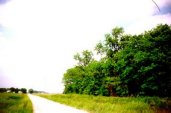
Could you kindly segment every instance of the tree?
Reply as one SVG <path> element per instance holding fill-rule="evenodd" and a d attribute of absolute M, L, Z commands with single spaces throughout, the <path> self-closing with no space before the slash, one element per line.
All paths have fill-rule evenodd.
<path fill-rule="evenodd" d="M 2 93 L 7 92 L 7 88 L 0 88 L 0 93 Z"/>
<path fill-rule="evenodd" d="M 15 88 L 13 87 L 11 87 L 10 90 L 10 92 L 15 92 Z"/>
<path fill-rule="evenodd" d="M 31 95 L 34 91 L 33 89 L 29 89 L 28 91 Z"/>
<path fill-rule="evenodd" d="M 63 81 L 65 86 L 64 93 L 71 93 L 76 92 L 74 93 L 79 93 L 80 87 L 81 89 L 81 84 L 80 84 L 83 78 L 84 74 L 84 72 L 82 68 L 78 66 L 76 66 L 76 67 L 68 69 L 64 75 Z"/>
<path fill-rule="evenodd" d="M 25 88 L 21 88 L 21 92 L 23 93 L 27 93 L 27 89 Z"/>
<path fill-rule="evenodd" d="M 91 51 L 85 50 L 81 53 L 83 54 L 81 56 L 78 52 L 75 56 L 74 54 L 74 58 L 77 62 L 78 60 L 78 65 L 81 66 L 87 66 L 92 60 L 93 62 L 93 53 Z"/>
<path fill-rule="evenodd" d="M 168 96 L 171 94 L 169 89 L 170 87 L 171 78 L 169 75 L 169 71 L 171 68 L 170 64 L 171 60 L 170 56 L 171 54 L 171 47 L 169 43 L 170 41 L 171 43 L 171 27 L 167 25 L 158 25 L 157 27 L 143 34 L 136 36 L 132 36 L 129 41 L 129 42 L 125 47 L 124 49 L 118 52 L 116 56 L 118 56 L 116 61 L 115 68 L 119 74 L 121 81 L 120 88 L 121 86 L 120 90 L 124 88 L 126 85 L 129 96 L 130 95 L 146 95 L 155 96 L 153 95 L 162 96 Z"/>
<path fill-rule="evenodd" d="M 145 32 L 139 35 L 130 35 L 124 34 L 123 29 L 118 27 L 114 28 L 110 34 L 105 35 L 105 41 L 101 42 L 96 45 L 95 49 L 97 53 L 103 55 L 99 61 L 94 60 L 90 51 L 83 51 L 81 55 L 77 53 L 73 58 L 78 61 L 78 65 L 72 68 L 68 69 L 64 75 L 63 79 L 65 86 L 65 93 L 73 93 L 88 94 L 99 95 L 112 96 L 116 95 L 121 96 L 137 95 L 158 96 L 171 96 L 171 78 L 170 74 L 171 66 L 171 43 L 170 45 L 171 39 L 171 26 L 166 24 L 164 25 L 159 25 L 151 30 Z"/>
<path fill-rule="evenodd" d="M 17 88 L 16 87 L 14 92 L 17 93 L 19 92 L 19 89 Z"/>

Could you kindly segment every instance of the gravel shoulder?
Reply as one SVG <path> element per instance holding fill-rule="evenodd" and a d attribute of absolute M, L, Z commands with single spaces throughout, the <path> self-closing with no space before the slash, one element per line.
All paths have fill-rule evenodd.
<path fill-rule="evenodd" d="M 29 97 L 32 102 L 33 106 L 34 113 L 88 113 L 88 112 L 81 110 L 79 110 L 75 108 L 68 106 L 66 106 L 66 105 L 55 102 L 52 101 L 44 98 L 29 94 L 28 95 Z"/>

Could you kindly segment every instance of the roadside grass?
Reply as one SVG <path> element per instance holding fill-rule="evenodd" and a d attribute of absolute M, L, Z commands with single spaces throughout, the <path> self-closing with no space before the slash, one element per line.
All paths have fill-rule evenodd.
<path fill-rule="evenodd" d="M 75 107 L 79 109 L 82 109 L 89 112 L 90 113 L 153 113 L 157 112 L 157 107 L 162 105 L 162 102 L 160 98 L 156 97 L 111 97 L 97 96 L 87 95 L 69 94 L 39 94 L 38 96 L 44 97 L 51 100 L 64 104 Z"/>
<path fill-rule="evenodd" d="M 28 96 L 26 95 L 28 94 L 23 94 L 7 93 L 0 93 L 0 113 L 33 113 L 32 103 L 31 102 Z"/>

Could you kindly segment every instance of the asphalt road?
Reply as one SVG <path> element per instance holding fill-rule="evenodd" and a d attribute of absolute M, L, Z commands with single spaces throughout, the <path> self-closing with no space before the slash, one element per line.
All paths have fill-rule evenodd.
<path fill-rule="evenodd" d="M 32 102 L 33 106 L 34 113 L 88 113 L 88 112 L 81 110 L 79 110 L 75 108 L 68 106 L 55 102 L 52 101 L 44 98 L 29 94 L 28 95 Z"/>

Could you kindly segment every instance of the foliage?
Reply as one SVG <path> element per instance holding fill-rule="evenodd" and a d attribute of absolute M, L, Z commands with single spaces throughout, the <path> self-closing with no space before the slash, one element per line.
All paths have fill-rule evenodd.
<path fill-rule="evenodd" d="M 0 93 L 0 113 L 33 113 L 32 104 L 27 95 L 23 94 L 7 93 Z"/>
<path fill-rule="evenodd" d="M 21 88 L 21 92 L 23 93 L 27 93 L 27 89 L 25 88 Z"/>
<path fill-rule="evenodd" d="M 78 52 L 75 56 L 74 54 L 74 59 L 78 61 L 78 65 L 81 66 L 85 66 L 89 64 L 93 59 L 93 57 L 92 59 L 93 53 L 91 51 L 85 50 L 82 52 L 82 57 Z"/>
<path fill-rule="evenodd" d="M 33 89 L 29 89 L 28 92 L 32 94 L 34 91 Z"/>
<path fill-rule="evenodd" d="M 10 92 L 13 93 L 19 93 L 20 90 L 22 93 L 27 93 L 27 89 L 25 88 L 20 88 L 22 89 L 18 88 L 11 87 L 9 88 L 0 88 L 0 93 Z"/>
<path fill-rule="evenodd" d="M 71 93 L 88 94 L 99 95 L 112 96 L 116 95 L 123 96 L 129 96 L 133 95 L 138 96 L 142 95 L 153 96 L 171 96 L 171 78 L 170 74 L 171 66 L 171 44 L 170 46 L 171 38 L 171 26 L 167 25 L 163 25 L 161 24 L 151 30 L 145 32 L 139 35 L 132 35 L 124 34 L 123 28 L 116 27 L 112 30 L 111 34 L 105 34 L 105 40 L 98 43 L 95 48 L 96 53 L 101 55 L 101 59 L 98 61 L 94 60 L 92 52 L 87 50 L 82 52 L 82 55 L 77 53 L 73 58 L 79 62 L 75 67 L 68 69 L 64 75 L 63 82 L 64 80 L 65 88 L 64 93 Z"/>
<path fill-rule="evenodd" d="M 15 88 L 13 87 L 11 87 L 10 90 L 10 92 L 15 92 Z"/>
<path fill-rule="evenodd" d="M 2 93 L 7 92 L 7 88 L 0 88 L 0 93 Z"/>
<path fill-rule="evenodd" d="M 119 74 L 121 81 L 121 85 L 119 86 L 127 86 L 128 94 L 131 95 L 144 95 L 155 96 L 153 95 L 160 96 L 170 96 L 171 94 L 170 90 L 169 89 L 171 86 L 170 81 L 171 83 L 171 77 L 169 73 L 169 71 L 171 68 L 171 57 L 170 59 L 171 53 L 171 47 L 169 43 L 170 41 L 171 43 L 171 27 L 167 25 L 160 25 L 150 31 L 146 32 L 143 34 L 137 36 L 133 36 L 133 37 L 129 39 L 129 43 L 125 46 L 123 50 L 119 51 L 116 55 L 117 56 L 115 66 L 115 68 Z"/>

